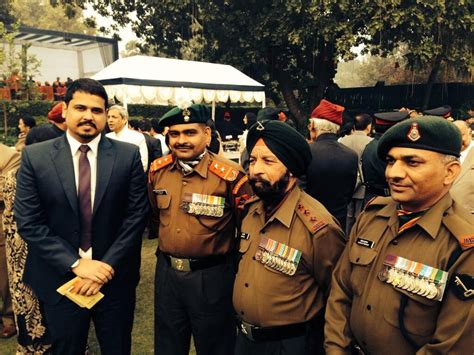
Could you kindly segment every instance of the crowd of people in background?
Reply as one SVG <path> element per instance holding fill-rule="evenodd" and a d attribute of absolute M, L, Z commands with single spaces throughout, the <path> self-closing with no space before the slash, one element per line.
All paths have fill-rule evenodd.
<path fill-rule="evenodd" d="M 234 128 L 229 111 L 216 126 L 206 106 L 191 104 L 185 108 L 175 107 L 160 118 L 130 119 L 127 109 L 119 104 L 108 107 L 108 97 L 102 85 L 91 79 L 61 82 L 59 77 L 53 84 L 56 103 L 47 115 L 48 123 L 38 126 L 32 117 L 20 117 L 18 141 L 14 149 L 0 144 L 3 229 L 0 250 L 2 339 L 18 334 L 18 353 L 85 354 L 89 322 L 93 320 L 103 354 L 130 354 L 135 294 L 139 272 L 141 237 L 147 225 L 150 239 L 159 238 L 155 286 L 155 354 L 188 354 L 192 334 L 198 354 L 264 354 L 381 353 L 406 354 L 418 352 L 463 353 L 471 350 L 472 259 L 474 198 L 474 152 L 472 140 L 474 109 L 465 120 L 453 121 L 449 105 L 419 112 L 405 108 L 372 114 L 360 111 L 349 117 L 343 107 L 324 99 L 312 109 L 304 137 L 286 109 L 268 108 L 242 116 L 244 131 Z M 106 296 L 91 310 L 80 308 L 56 292 L 57 288 L 73 277 L 79 277 L 73 292 L 91 297 L 101 292 Z M 239 140 L 239 161 L 226 160 L 222 142 L 229 137 Z M 10 77 L 7 88 L 16 90 Z"/>
<path fill-rule="evenodd" d="M 64 99 L 67 89 L 74 80 L 68 76 L 66 80 L 62 80 L 59 76 L 53 82 L 48 81 L 40 82 L 42 81 L 37 81 L 31 76 L 24 80 L 21 77 L 18 72 L 14 72 L 10 77 L 4 76 L 0 81 L 0 99 L 5 100 L 26 100 L 33 99 L 51 101 L 59 101 Z"/>

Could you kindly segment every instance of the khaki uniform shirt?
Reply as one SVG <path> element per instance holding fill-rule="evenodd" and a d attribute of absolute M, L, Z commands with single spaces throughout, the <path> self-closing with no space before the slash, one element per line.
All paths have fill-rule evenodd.
<path fill-rule="evenodd" d="M 345 245 L 344 235 L 338 223 L 320 203 L 304 192 L 298 187 L 294 187 L 276 212 L 265 222 L 265 212 L 262 201 L 257 198 L 248 202 L 248 212 L 242 223 L 241 234 L 249 239 L 240 239 L 240 248 L 241 258 L 234 286 L 233 303 L 238 316 L 246 322 L 262 327 L 293 324 L 308 321 L 315 317 L 324 306 L 329 287 L 332 271 Z M 302 256 L 294 275 L 290 276 L 261 263 L 255 257 L 261 239 L 265 236 L 302 252 Z"/>
<path fill-rule="evenodd" d="M 149 182 L 149 195 L 155 217 L 155 223 L 159 223 L 159 247 L 160 251 L 177 257 L 194 258 L 225 254 L 233 250 L 235 243 L 237 220 L 241 203 L 250 197 L 252 193 L 247 177 L 241 168 L 236 163 L 208 152 L 190 174 L 184 176 L 180 167 L 171 155 L 157 159 L 150 167 Z M 182 209 L 186 196 L 190 197 L 193 193 L 198 194 L 222 197 L 226 200 L 223 217 L 189 214 Z"/>
<path fill-rule="evenodd" d="M 360 216 L 352 231 L 348 243 L 334 272 L 331 293 L 327 304 L 325 334 L 325 347 L 327 354 L 350 354 L 350 343 L 355 340 L 365 352 L 372 354 L 465 354 L 472 353 L 474 346 L 473 336 L 474 320 L 473 299 L 462 299 L 457 296 L 455 289 L 461 287 L 452 283 L 446 288 L 442 302 L 432 300 L 393 286 L 380 280 L 377 276 L 383 267 L 384 259 L 388 253 L 449 272 L 449 280 L 453 280 L 453 274 L 474 274 L 473 241 L 474 225 L 472 216 L 453 202 L 449 194 L 447 194 L 433 206 L 410 228 L 398 235 L 399 223 L 396 210 L 397 204 L 390 198 L 376 198 Z M 404 323 L 408 334 L 420 347 L 418 351 L 409 344 L 400 331 L 399 318 L 400 299 L 403 293 L 409 298 L 404 313 Z M 447 266 L 450 256 L 461 246 L 463 251 L 448 271 Z M 373 241 L 372 248 L 366 245 Z"/>

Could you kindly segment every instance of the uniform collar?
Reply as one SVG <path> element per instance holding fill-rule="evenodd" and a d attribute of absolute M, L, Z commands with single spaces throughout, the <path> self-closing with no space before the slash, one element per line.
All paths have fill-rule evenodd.
<path fill-rule="evenodd" d="M 452 206 L 452 199 L 448 192 L 439 201 L 426 211 L 426 213 L 417 221 L 416 225 L 418 225 L 423 229 L 434 239 L 435 239 L 438 234 L 442 222 L 442 218 L 446 210 Z M 379 211 L 378 211 L 377 215 L 382 217 L 389 218 L 388 224 L 390 226 L 398 220 L 397 213 L 396 202 L 392 201 Z"/>
<path fill-rule="evenodd" d="M 203 178 L 207 178 L 208 174 L 208 171 L 211 159 L 209 151 L 206 151 L 206 152 L 202 158 L 198 165 L 195 166 L 193 172 L 187 175 L 188 176 L 195 172 Z M 173 162 L 170 167 L 170 170 L 175 168 L 180 169 L 181 169 L 177 161 L 177 160 L 176 156 L 173 156 Z"/>
<path fill-rule="evenodd" d="M 301 191 L 299 187 L 295 185 L 290 192 L 286 195 L 284 200 L 273 215 L 271 216 L 265 224 L 269 224 L 276 219 L 280 221 L 284 226 L 288 228 L 290 227 L 294 212 L 301 195 Z M 258 203 L 257 203 L 249 209 L 249 213 L 256 213 L 260 215 L 265 215 L 265 210 L 263 204 L 263 202 L 259 199 Z"/>

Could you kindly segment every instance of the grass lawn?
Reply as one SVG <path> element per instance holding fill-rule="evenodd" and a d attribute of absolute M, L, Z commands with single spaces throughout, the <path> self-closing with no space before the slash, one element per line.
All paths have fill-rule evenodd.
<path fill-rule="evenodd" d="M 132 354 L 153 354 L 154 320 L 154 306 L 153 302 L 154 296 L 153 290 L 154 288 L 154 273 L 156 260 L 155 253 L 157 245 L 157 239 L 153 240 L 143 239 L 142 255 L 141 276 L 137 291 L 137 299 L 135 313 L 135 318 L 132 336 Z M 16 344 L 16 338 L 12 338 L 7 340 L 0 339 L 0 355 L 6 355 L 15 354 Z M 100 355 L 100 350 L 92 328 L 89 337 L 89 344 L 90 348 L 89 355 Z M 192 348 L 189 354 L 195 354 L 194 348 Z"/>

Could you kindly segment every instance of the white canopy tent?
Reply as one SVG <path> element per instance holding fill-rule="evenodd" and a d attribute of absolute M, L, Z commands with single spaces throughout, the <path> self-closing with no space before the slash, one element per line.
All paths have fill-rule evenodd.
<path fill-rule="evenodd" d="M 133 56 L 131 57 L 121 58 L 92 76 L 92 78 L 101 82 L 106 89 L 109 96 L 115 97 L 125 105 L 132 103 L 139 104 L 176 105 L 180 102 L 191 100 L 195 103 L 212 103 L 212 117 L 215 118 L 215 102 L 226 102 L 230 99 L 231 103 L 244 102 L 259 102 L 265 108 L 265 97 L 264 86 L 233 67 L 228 65 L 146 56 Z"/>

